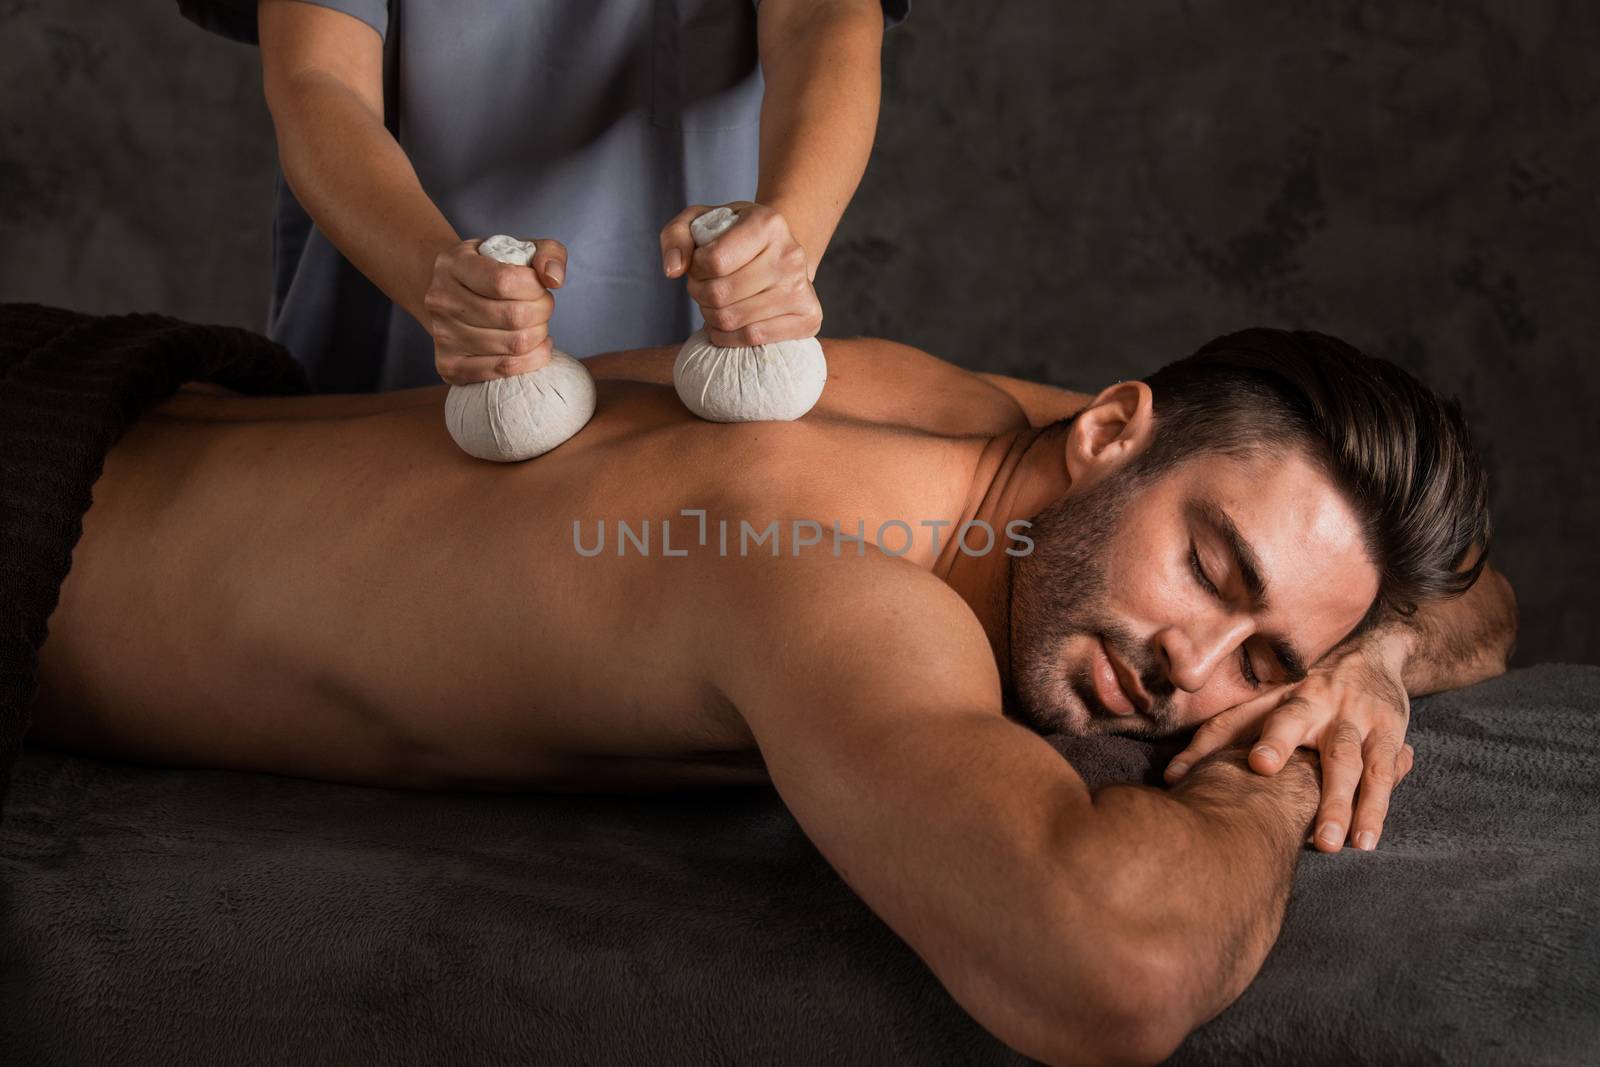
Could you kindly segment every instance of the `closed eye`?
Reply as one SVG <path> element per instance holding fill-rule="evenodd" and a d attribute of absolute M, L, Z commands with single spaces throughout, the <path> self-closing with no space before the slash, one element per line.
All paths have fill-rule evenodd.
<path fill-rule="evenodd" d="M 1190 562 L 1194 576 L 1203 589 L 1212 596 L 1220 600 L 1221 595 L 1218 589 L 1206 574 L 1198 556 L 1197 548 L 1191 540 L 1190 553 Z"/>
<path fill-rule="evenodd" d="M 1196 545 L 1191 540 L 1190 553 L 1190 562 L 1192 571 L 1197 581 L 1206 592 L 1220 601 L 1224 599 L 1219 590 L 1206 574 L 1199 558 Z M 1241 677 L 1253 689 L 1260 688 L 1261 682 L 1255 672 L 1246 648 L 1242 643 L 1239 650 Z"/>
<path fill-rule="evenodd" d="M 1253 689 L 1260 688 L 1261 682 L 1255 672 L 1246 648 L 1242 643 L 1239 652 L 1241 674 L 1247 684 Z"/>

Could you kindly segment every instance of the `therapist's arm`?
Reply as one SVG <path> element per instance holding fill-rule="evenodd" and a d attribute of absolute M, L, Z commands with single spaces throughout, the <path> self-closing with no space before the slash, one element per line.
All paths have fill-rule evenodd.
<path fill-rule="evenodd" d="M 879 0 L 762 0 L 758 16 L 758 44 L 765 85 L 760 121 L 759 172 L 756 202 L 735 202 L 742 222 L 702 250 L 695 250 L 688 224 L 708 207 L 694 204 L 669 222 L 661 233 L 662 268 L 668 277 L 687 277 L 689 294 L 702 308 L 711 341 L 719 345 L 751 345 L 816 335 L 823 316 L 811 283 L 834 232 L 863 175 L 872 147 L 878 119 L 883 15 Z"/>
<path fill-rule="evenodd" d="M 880 98 L 883 15 L 879 0 L 763 0 L 759 10 L 757 35 L 766 90 L 761 114 L 760 175 L 756 200 L 779 211 L 808 257 L 808 273 L 813 277 L 836 228 L 865 171 L 876 132 Z"/>
<path fill-rule="evenodd" d="M 257 12 L 265 97 L 274 122 L 281 166 L 292 191 L 318 226 L 351 263 L 435 337 L 437 367 L 446 380 L 464 382 L 531 370 L 549 360 L 546 325 L 553 302 L 545 288 L 559 284 L 566 253 L 558 241 L 540 242 L 534 272 L 477 256 L 475 241 L 464 242 L 424 190 L 408 157 L 383 123 L 383 42 L 375 29 L 345 13 L 296 0 L 260 0 Z"/>

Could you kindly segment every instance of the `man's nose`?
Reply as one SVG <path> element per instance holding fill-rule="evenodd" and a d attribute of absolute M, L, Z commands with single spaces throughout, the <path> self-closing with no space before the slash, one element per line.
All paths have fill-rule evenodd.
<path fill-rule="evenodd" d="M 1156 640 L 1158 650 L 1173 685 L 1188 692 L 1197 692 L 1206 684 L 1218 667 L 1249 636 L 1254 624 L 1250 617 L 1219 613 L 1213 616 L 1192 619 L 1183 624 L 1170 626 L 1158 632 Z"/>

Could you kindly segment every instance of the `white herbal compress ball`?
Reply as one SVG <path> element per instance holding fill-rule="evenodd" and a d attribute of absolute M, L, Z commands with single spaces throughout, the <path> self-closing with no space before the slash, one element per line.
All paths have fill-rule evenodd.
<path fill-rule="evenodd" d="M 699 417 L 716 422 L 791 421 L 800 418 L 815 405 L 826 383 L 827 369 L 821 345 L 814 337 L 750 347 L 719 347 L 711 343 L 704 329 L 688 338 L 677 356 L 673 370 L 674 385 L 684 404 Z M 690 228 L 697 247 L 703 247 L 733 226 L 739 216 L 730 209 L 721 206 L 694 219 Z"/>
<path fill-rule="evenodd" d="M 596 388 L 592 377 L 580 361 L 553 348 L 549 364 L 529 373 L 462 386 L 451 386 L 445 402 L 446 427 L 461 450 L 477 458 L 511 463 L 531 458 L 553 449 L 576 434 L 590 419 L 596 407 Z M 536 245 L 498 234 L 480 243 L 478 253 L 505 263 L 527 266 L 535 255 Z"/>

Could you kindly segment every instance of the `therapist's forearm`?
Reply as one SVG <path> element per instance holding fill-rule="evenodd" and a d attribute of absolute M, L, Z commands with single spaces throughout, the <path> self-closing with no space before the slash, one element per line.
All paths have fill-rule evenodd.
<path fill-rule="evenodd" d="M 876 131 L 880 93 L 880 58 L 883 30 L 880 4 L 858 0 L 764 0 L 760 16 L 760 46 L 766 90 L 761 113 L 760 174 L 756 200 L 781 212 L 806 254 L 813 277 L 843 213 L 863 176 Z"/>
<path fill-rule="evenodd" d="M 384 293 L 426 327 L 429 319 L 422 302 L 431 282 L 435 258 L 461 239 L 424 191 L 407 156 L 369 104 L 335 77 L 310 71 L 274 88 L 270 101 L 284 174 L 297 199 L 341 253 Z"/>

